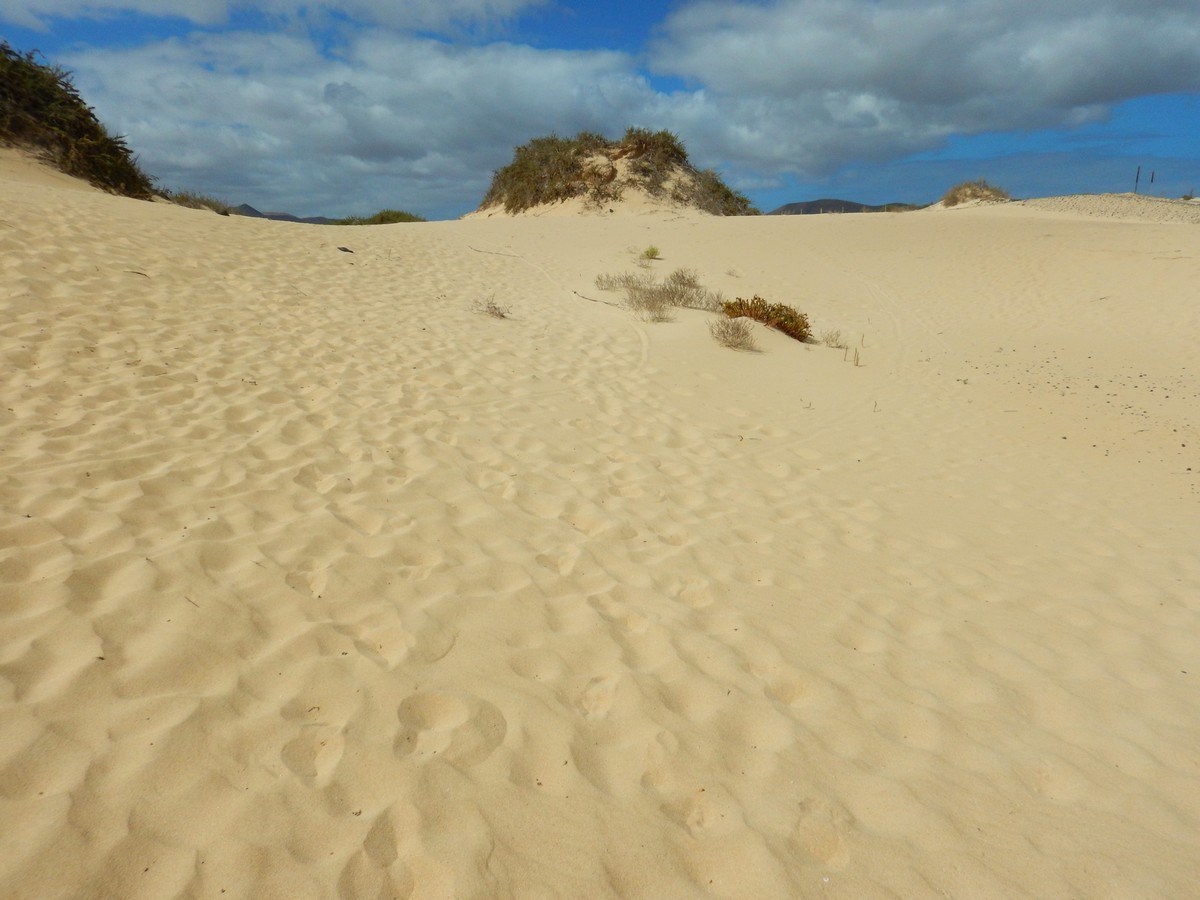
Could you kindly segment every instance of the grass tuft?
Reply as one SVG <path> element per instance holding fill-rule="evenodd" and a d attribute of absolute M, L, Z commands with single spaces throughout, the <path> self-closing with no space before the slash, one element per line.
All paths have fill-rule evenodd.
<path fill-rule="evenodd" d="M 821 334 L 821 343 L 829 347 L 844 350 L 848 348 L 848 344 L 843 337 L 840 330 L 827 330 Z"/>
<path fill-rule="evenodd" d="M 758 349 L 753 334 L 753 328 L 747 318 L 724 318 L 710 322 L 709 327 L 712 337 L 719 343 L 728 348 L 740 351 L 752 351 Z"/>
<path fill-rule="evenodd" d="M 811 336 L 811 328 L 806 315 L 785 304 L 771 303 L 756 295 L 750 299 L 737 298 L 733 301 L 725 301 L 722 305 L 723 311 L 728 318 L 748 317 L 783 333 L 801 342 L 807 342 Z"/>
<path fill-rule="evenodd" d="M 211 210 L 225 216 L 231 215 L 234 208 L 225 202 L 211 196 L 185 191 L 172 191 L 167 195 L 171 202 L 187 208 Z"/>
<path fill-rule="evenodd" d="M 719 294 L 706 290 L 701 284 L 695 271 L 690 269 L 676 269 L 660 283 L 649 274 L 627 273 L 617 275 L 607 274 L 598 275 L 595 281 L 598 288 L 605 291 L 626 291 L 626 306 L 642 314 L 650 321 L 668 321 L 673 317 L 669 310 L 678 307 L 715 311 L 721 309 L 724 298 Z"/>

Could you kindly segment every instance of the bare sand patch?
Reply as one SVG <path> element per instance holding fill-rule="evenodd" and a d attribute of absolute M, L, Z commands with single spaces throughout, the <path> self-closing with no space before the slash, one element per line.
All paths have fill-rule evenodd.
<path fill-rule="evenodd" d="M 1191 225 L 1103 220 L 1033 203 L 933 214 L 728 219 L 697 216 L 534 217 L 336 229 L 229 217 L 80 190 L 5 165 L 0 168 L 0 880 L 2 896 L 209 897 L 597 897 L 1186 897 L 1200 877 L 1194 846 L 1200 823 L 1197 518 L 1200 375 L 1193 361 L 1200 233 Z M 791 304 L 859 350 L 861 361 L 758 328 L 758 354 L 731 353 L 708 336 L 709 313 L 683 308 L 672 323 L 648 324 L 601 300 L 594 277 L 628 265 L 648 243 L 662 249 L 652 273 L 691 268 L 707 288 Z M 475 311 L 491 299 L 508 311 L 502 320 Z"/>

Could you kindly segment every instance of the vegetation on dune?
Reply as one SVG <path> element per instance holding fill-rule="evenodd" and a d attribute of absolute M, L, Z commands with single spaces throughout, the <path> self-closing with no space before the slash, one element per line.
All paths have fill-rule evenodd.
<path fill-rule="evenodd" d="M 625 306 L 635 312 L 646 321 L 656 322 L 669 321 L 674 317 L 674 308 L 689 308 L 710 311 L 719 310 L 725 299 L 719 294 L 709 291 L 702 286 L 695 271 L 690 269 L 676 269 L 661 282 L 655 280 L 652 275 L 631 273 L 597 276 L 595 284 L 602 290 L 609 291 L 623 290 L 625 294 Z"/>
<path fill-rule="evenodd" d="M 336 225 L 370 225 L 424 222 L 428 220 L 417 215 L 400 210 L 384 209 L 369 217 L 352 216 L 336 220 L 330 223 Z"/>
<path fill-rule="evenodd" d="M 123 137 L 111 135 L 80 96 L 67 70 L 38 61 L 38 52 L 21 53 L 4 41 L 0 41 L 0 142 L 32 150 L 64 173 L 85 179 L 97 187 L 135 198 L 149 198 L 154 192 L 153 182 L 140 168 Z"/>
<path fill-rule="evenodd" d="M 724 313 L 723 317 L 709 323 L 710 334 L 718 343 L 735 350 L 756 350 L 753 328 L 747 320 L 752 319 L 803 343 L 815 343 L 807 315 L 786 304 L 771 303 L 756 294 L 750 299 L 739 298 L 729 301 L 722 294 L 705 289 L 694 270 L 681 268 L 674 271 L 659 283 L 652 275 L 632 273 L 598 275 L 595 281 L 597 287 L 605 291 L 624 290 L 625 306 L 647 322 L 664 322 L 674 320 L 676 309 L 685 308 Z M 845 350 L 849 348 L 839 331 L 829 330 L 822 337 L 823 344 Z M 858 355 L 856 350 L 854 363 L 858 366 Z"/>
<path fill-rule="evenodd" d="M 661 197 L 682 205 L 691 205 L 716 215 L 748 215 L 757 213 L 746 197 L 728 187 L 714 170 L 696 170 L 690 163 L 681 140 L 671 132 L 630 127 L 622 138 L 613 142 L 594 132 L 581 132 L 571 139 L 553 135 L 534 139 L 515 150 L 512 162 L 494 173 L 493 180 L 479 208 L 501 207 L 513 214 L 533 207 L 580 197 L 597 206 L 619 200 L 625 187 L 631 185 L 654 197 Z M 616 162 L 628 160 L 627 175 L 619 180 Z"/>
<path fill-rule="evenodd" d="M 1006 201 L 1012 198 L 1007 192 L 983 179 L 979 179 L 974 181 L 962 182 L 949 189 L 941 199 L 943 206 L 952 207 L 968 201 L 982 201 L 989 202 Z"/>

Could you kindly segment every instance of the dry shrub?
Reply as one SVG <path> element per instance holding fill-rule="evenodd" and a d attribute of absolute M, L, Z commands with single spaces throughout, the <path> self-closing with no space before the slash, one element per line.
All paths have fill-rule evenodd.
<path fill-rule="evenodd" d="M 697 274 L 694 270 L 681 268 L 674 271 L 665 279 L 662 288 L 666 292 L 669 302 L 675 306 L 711 311 L 719 310 L 720 304 L 718 297 L 705 289 L 699 281 Z"/>
<path fill-rule="evenodd" d="M 811 327 L 806 315 L 785 304 L 771 303 L 756 295 L 750 299 L 737 298 L 733 301 L 725 301 L 722 305 L 723 311 L 728 318 L 748 317 L 777 330 L 801 342 L 807 342 L 811 336 Z"/>
<path fill-rule="evenodd" d="M 648 279 L 645 283 L 632 283 L 626 287 L 626 306 L 647 322 L 662 322 L 674 320 L 673 307 L 669 294 L 663 286 Z"/>
<path fill-rule="evenodd" d="M 477 300 L 472 303 L 472 311 L 482 314 L 488 315 L 494 318 L 505 319 L 511 314 L 511 307 L 505 306 L 498 303 L 493 296 L 485 300 Z"/>
<path fill-rule="evenodd" d="M 677 269 L 659 283 L 649 274 L 628 273 L 598 275 L 595 281 L 598 288 L 607 291 L 623 290 L 626 295 L 626 305 L 649 321 L 669 321 L 672 317 L 670 309 L 677 307 L 714 311 L 720 310 L 724 299 L 722 295 L 708 291 L 701 285 L 695 271 L 690 269 Z"/>
<path fill-rule="evenodd" d="M 959 183 L 946 192 L 941 201 L 944 207 L 952 207 L 965 202 L 972 201 L 999 202 L 1011 199 L 1009 194 L 1002 189 L 989 183 L 983 179 Z"/>
<path fill-rule="evenodd" d="M 628 272 L 619 274 L 602 274 L 597 276 L 595 283 L 598 288 L 605 291 L 628 290 L 631 286 L 638 287 L 643 287 L 653 283 L 653 278 L 648 275 Z"/>
<path fill-rule="evenodd" d="M 725 318 L 712 321 L 709 326 L 712 337 L 719 343 L 728 348 L 741 351 L 751 351 L 757 349 L 753 334 L 753 327 L 747 318 Z"/>

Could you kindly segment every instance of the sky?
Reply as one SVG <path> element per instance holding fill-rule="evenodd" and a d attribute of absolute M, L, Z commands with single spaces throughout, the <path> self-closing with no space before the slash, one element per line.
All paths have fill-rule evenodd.
<path fill-rule="evenodd" d="M 1200 187 L 1200 3 L 1195 0 L 738 0 L 341 0 L 0 0 L 0 39 L 71 70 L 77 88 L 111 132 L 125 136 L 146 171 L 164 187 L 301 215 L 366 215 L 388 207 L 436 219 L 454 218 L 478 207 L 494 172 L 512 160 L 513 149 L 535 137 L 589 130 L 617 138 L 630 126 L 670 130 L 682 139 L 695 166 L 714 169 L 765 212 L 789 202 L 835 197 L 869 203 L 934 201 L 956 182 L 984 178 L 1018 197 L 1133 190 L 1139 166 L 1141 193 L 1179 197 Z"/>

